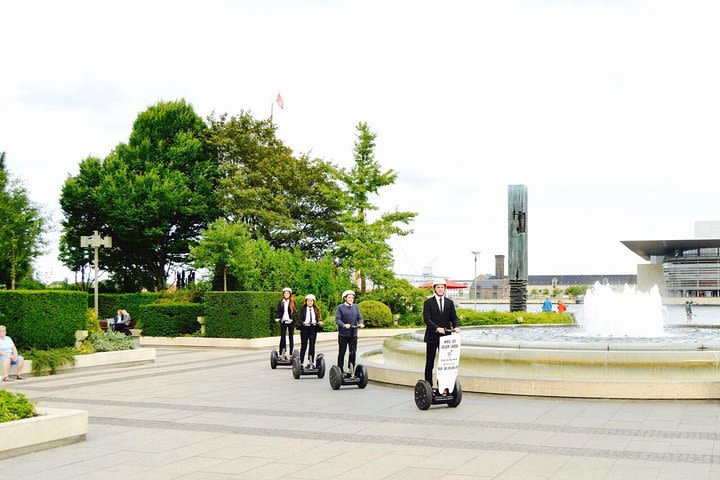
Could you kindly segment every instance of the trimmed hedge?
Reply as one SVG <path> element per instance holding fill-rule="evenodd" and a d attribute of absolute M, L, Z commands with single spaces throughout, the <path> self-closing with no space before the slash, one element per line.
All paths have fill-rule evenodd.
<path fill-rule="evenodd" d="M 33 403 L 22 393 L 15 393 L 4 390 L 0 390 L 0 423 L 24 419 L 36 416 L 35 407 Z"/>
<path fill-rule="evenodd" d="M 494 311 L 478 312 L 470 309 L 458 308 L 457 313 L 461 326 L 517 324 L 517 317 L 523 317 L 523 324 L 570 324 L 574 322 L 571 317 L 567 315 L 554 312 L 502 312 Z"/>
<path fill-rule="evenodd" d="M 143 305 L 139 306 L 139 314 L 143 320 L 142 325 L 143 335 L 152 336 L 173 337 L 185 334 L 190 334 L 194 333 L 200 329 L 200 325 L 197 321 L 197 316 L 204 316 L 205 312 L 205 305 L 194 303 L 164 303 L 158 304 Z"/>
<path fill-rule="evenodd" d="M 392 325 L 392 312 L 388 306 L 381 302 L 372 300 L 358 302 L 358 306 L 363 317 L 363 320 L 366 327 L 375 328 L 386 328 Z"/>
<path fill-rule="evenodd" d="M 70 347 L 74 346 L 75 340 L 75 331 L 84 329 L 86 324 L 87 293 L 74 291 L 29 291 L 18 290 L 10 291 L 2 290 L 0 294 L 0 312 L 4 314 L 8 333 L 18 348 L 25 350 Z"/>
<path fill-rule="evenodd" d="M 210 337 L 233 338 L 244 338 L 249 339 L 279 335 L 279 327 L 274 320 L 275 312 L 277 304 L 282 297 L 281 292 L 248 292 L 234 291 L 232 292 L 207 292 L 205 296 L 206 336 Z"/>
<path fill-rule="evenodd" d="M 137 328 L 144 328 L 141 314 L 139 306 L 153 303 L 159 296 L 157 293 L 144 292 L 146 293 L 110 294 L 99 294 L 98 298 L 99 314 L 99 319 L 113 318 L 116 314 L 117 310 L 122 309 L 127 310 L 131 317 L 137 320 Z M 88 306 L 94 309 L 94 293 L 91 292 L 88 296 Z"/>

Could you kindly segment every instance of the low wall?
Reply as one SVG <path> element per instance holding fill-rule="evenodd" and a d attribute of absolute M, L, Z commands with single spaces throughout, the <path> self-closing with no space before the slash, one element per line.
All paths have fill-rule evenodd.
<path fill-rule="evenodd" d="M 83 441 L 88 431 L 88 416 L 87 411 L 81 410 L 57 409 L 51 408 L 37 408 L 39 416 L 21 420 L 0 423 L 0 460 L 2 459 Z"/>
<path fill-rule="evenodd" d="M 206 347 L 229 348 L 255 348 L 259 349 L 277 347 L 279 343 L 280 336 L 251 339 L 227 338 L 195 337 L 152 337 L 140 336 L 140 345 L 144 347 Z M 416 331 L 419 327 L 414 328 L 392 329 L 362 329 L 359 333 L 360 339 L 373 338 L 386 338 L 390 336 Z M 317 342 L 330 341 L 336 341 L 338 336 L 337 332 L 319 332 L 317 336 Z M 298 332 L 294 337 L 294 341 L 296 345 L 300 346 L 300 336 Z"/>
<path fill-rule="evenodd" d="M 99 352 L 91 354 L 74 356 L 75 362 L 74 366 L 68 365 L 58 371 L 59 372 L 112 367 L 123 367 L 154 362 L 156 358 L 156 350 L 152 348 L 140 348 L 138 349 L 126 350 L 107 352 Z M 23 367 L 23 375 L 29 375 L 32 373 L 32 361 L 26 360 Z M 14 368 L 15 367 L 11 367 L 11 375 Z"/>

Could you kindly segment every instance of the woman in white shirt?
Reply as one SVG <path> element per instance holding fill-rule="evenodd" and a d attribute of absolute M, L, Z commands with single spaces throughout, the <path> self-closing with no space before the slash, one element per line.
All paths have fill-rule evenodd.
<path fill-rule="evenodd" d="M 292 353 L 294 345 L 294 324 L 296 317 L 296 303 L 292 296 L 292 290 L 287 287 L 283 289 L 283 297 L 278 304 L 276 311 L 276 317 L 275 321 L 281 323 L 281 332 L 279 348 L 280 356 L 287 361 L 288 355 L 286 350 L 286 341 L 285 336 L 287 331 L 289 338 L 289 352 Z"/>
<path fill-rule="evenodd" d="M 305 297 L 305 304 L 300 308 L 299 315 L 299 322 L 301 338 L 301 351 L 300 364 L 304 363 L 305 353 L 308 352 L 308 367 L 314 366 L 316 337 L 318 330 L 322 328 L 323 323 L 321 318 L 320 311 L 315 301 L 315 296 L 310 294 Z"/>

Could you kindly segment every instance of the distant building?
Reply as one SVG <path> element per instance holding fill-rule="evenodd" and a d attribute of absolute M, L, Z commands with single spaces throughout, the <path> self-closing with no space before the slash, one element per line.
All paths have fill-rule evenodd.
<path fill-rule="evenodd" d="M 686 240 L 666 240 L 622 241 L 625 246 L 642 258 L 650 261 L 650 264 L 639 264 L 637 268 L 638 288 L 642 290 L 649 290 L 654 284 L 659 287 L 661 295 L 668 297 L 720 297 L 720 222 L 695 222 L 694 230 L 695 238 Z"/>

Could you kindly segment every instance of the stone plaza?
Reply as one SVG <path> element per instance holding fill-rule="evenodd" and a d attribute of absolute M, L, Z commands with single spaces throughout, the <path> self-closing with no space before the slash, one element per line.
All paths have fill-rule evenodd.
<path fill-rule="evenodd" d="M 269 349 L 158 348 L 156 363 L 130 367 L 72 372 L 2 385 L 12 391 L 22 391 L 42 407 L 81 409 L 89 412 L 90 428 L 85 441 L 0 461 L 0 479 L 274 479 L 519 479 L 720 479 L 720 410 L 717 401 L 617 400 L 525 397 L 466 393 L 459 408 L 434 407 L 424 413 L 415 407 L 412 387 L 400 387 L 372 382 L 363 390 L 347 387 L 333 392 L 326 379 L 306 377 L 294 381 L 288 368 L 269 369 Z M 328 341 L 318 343 L 318 352 L 325 353 L 329 367 L 337 356 L 337 343 Z M 360 340 L 359 351 L 380 347 L 382 339 Z"/>

